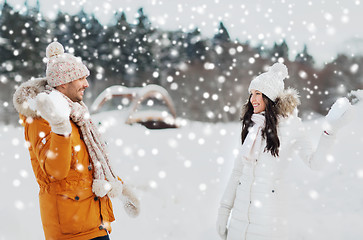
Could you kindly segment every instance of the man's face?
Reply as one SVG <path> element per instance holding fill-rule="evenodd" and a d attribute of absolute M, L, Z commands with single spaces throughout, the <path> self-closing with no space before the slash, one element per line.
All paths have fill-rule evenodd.
<path fill-rule="evenodd" d="M 69 98 L 74 102 L 79 102 L 83 100 L 84 92 L 87 87 L 89 87 L 88 81 L 87 81 L 86 77 L 84 77 L 62 85 L 57 88 L 57 89 Z"/>

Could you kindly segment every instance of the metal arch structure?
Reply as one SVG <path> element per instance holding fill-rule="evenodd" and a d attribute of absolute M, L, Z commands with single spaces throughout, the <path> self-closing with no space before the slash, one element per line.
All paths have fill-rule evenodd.
<path fill-rule="evenodd" d="M 148 85 L 143 88 L 141 88 L 138 95 L 133 102 L 131 107 L 130 110 L 130 115 L 135 112 L 142 102 L 146 99 L 150 97 L 155 97 L 155 98 L 164 100 L 173 117 L 176 118 L 176 111 L 171 98 L 169 94 L 165 89 L 158 85 L 156 85 L 150 84 L 152 85 Z"/>
<path fill-rule="evenodd" d="M 131 102 L 136 96 L 140 90 L 140 88 L 129 88 L 119 85 L 115 85 L 107 88 L 99 94 L 95 100 L 93 102 L 90 109 L 91 109 L 91 113 L 96 113 L 106 102 L 110 100 L 114 97 L 126 97 L 130 99 Z"/>
<path fill-rule="evenodd" d="M 176 111 L 172 100 L 169 94 L 166 89 L 158 85 L 151 84 L 144 87 L 130 88 L 119 85 L 110 86 L 103 91 L 98 96 L 94 101 L 91 106 L 91 112 L 95 113 L 108 101 L 115 97 L 125 97 L 129 99 L 131 103 L 129 113 L 128 111 L 128 116 L 125 121 L 126 124 L 132 124 L 136 122 L 151 121 L 164 121 L 168 124 L 175 125 Z M 171 115 L 164 117 L 160 115 L 141 116 L 137 116 L 137 110 L 143 101 L 149 98 L 155 98 L 159 100 L 164 100 L 165 103 Z M 172 119 L 170 123 L 170 118 Z"/>

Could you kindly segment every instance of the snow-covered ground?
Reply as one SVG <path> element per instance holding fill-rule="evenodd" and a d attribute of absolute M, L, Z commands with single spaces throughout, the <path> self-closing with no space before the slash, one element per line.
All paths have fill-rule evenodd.
<path fill-rule="evenodd" d="M 113 164 L 122 178 L 130 185 L 134 187 L 141 200 L 141 212 L 139 218 L 131 219 L 125 214 L 119 200 L 112 201 L 117 219 L 113 224 L 112 239 L 132 239 L 215 240 L 219 239 L 215 229 L 218 205 L 233 165 L 235 149 L 239 140 L 240 132 L 239 123 L 211 124 L 187 121 L 187 125 L 177 129 L 149 130 L 140 125 L 126 126 L 115 112 L 107 112 L 94 116 L 95 122 L 102 122 L 103 138 L 107 141 Z M 340 239 L 359 240 L 363 239 L 363 128 L 361 121 L 363 114 L 363 102 L 354 106 L 356 114 L 350 125 L 343 128 L 338 135 L 326 168 L 323 172 L 312 172 L 298 159 L 291 163 L 289 174 L 291 190 L 291 240 L 336 240 Z M 38 203 L 38 187 L 32 172 L 27 149 L 24 144 L 22 127 L 0 126 L 0 184 L 2 190 L 0 209 L 0 240 L 23 239 L 44 239 L 40 218 Z M 318 120 L 304 123 L 310 126 L 310 138 L 315 142 L 320 134 Z"/>

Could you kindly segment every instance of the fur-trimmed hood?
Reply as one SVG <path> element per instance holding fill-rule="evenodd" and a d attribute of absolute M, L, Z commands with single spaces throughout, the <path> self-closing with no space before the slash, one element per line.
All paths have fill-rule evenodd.
<path fill-rule="evenodd" d="M 296 89 L 290 88 L 286 88 L 283 92 L 279 94 L 275 101 L 275 105 L 277 109 L 277 113 L 278 117 L 285 118 L 286 118 L 296 113 L 296 111 L 295 110 L 300 103 L 299 95 Z M 248 108 L 247 106 L 250 100 L 251 99 L 247 99 L 246 103 L 243 106 L 241 118 L 242 119 Z"/>
<path fill-rule="evenodd" d="M 37 113 L 34 109 L 31 108 L 29 100 L 35 99 L 37 95 L 45 90 L 45 86 L 47 82 L 46 78 L 36 78 L 27 81 L 23 83 L 18 87 L 13 96 L 13 104 L 18 113 L 26 117 L 30 117 L 34 118 L 39 117 Z"/>
<path fill-rule="evenodd" d="M 275 101 L 278 112 L 279 115 L 283 117 L 287 117 L 291 115 L 297 107 L 297 106 L 301 104 L 299 96 L 297 90 L 292 88 L 287 88 L 279 95 L 278 96 Z"/>

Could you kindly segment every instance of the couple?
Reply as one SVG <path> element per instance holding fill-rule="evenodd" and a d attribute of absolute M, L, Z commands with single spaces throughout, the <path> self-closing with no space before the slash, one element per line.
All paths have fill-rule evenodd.
<path fill-rule="evenodd" d="M 34 174 L 40 187 L 39 200 L 45 239 L 108 239 L 114 217 L 110 198 L 120 197 L 127 213 L 134 218 L 139 212 L 139 201 L 128 187 L 114 172 L 109 161 L 105 147 L 83 101 L 84 90 L 88 87 L 89 70 L 78 58 L 64 52 L 63 46 L 56 41 L 47 46 L 46 53 L 48 60 L 45 78 L 29 80 L 21 85 L 14 94 L 14 105 L 20 115 L 21 121 L 25 129 L 25 138 L 28 144 Z M 305 140 L 300 120 L 294 115 L 294 111 L 299 102 L 296 92 L 290 89 L 284 90 L 283 80 L 287 75 L 287 66 L 276 62 L 269 71 L 260 75 L 252 81 L 249 88 L 250 98 L 245 105 L 242 120 L 243 127 L 241 137 L 242 143 L 240 155 L 236 160 L 232 175 L 222 199 L 217 222 L 217 229 L 222 238 L 235 239 L 285 239 L 283 207 L 283 194 L 277 182 L 287 165 L 287 159 L 292 149 L 298 150 L 302 157 L 310 167 L 315 168 L 325 160 L 324 153 L 334 139 L 334 134 L 345 118 L 345 108 L 337 106 L 332 108 L 337 110 L 327 115 L 330 126 L 322 135 L 317 151 L 313 154 L 310 143 Z M 233 208 L 233 213 L 227 232 L 227 223 Z"/>

